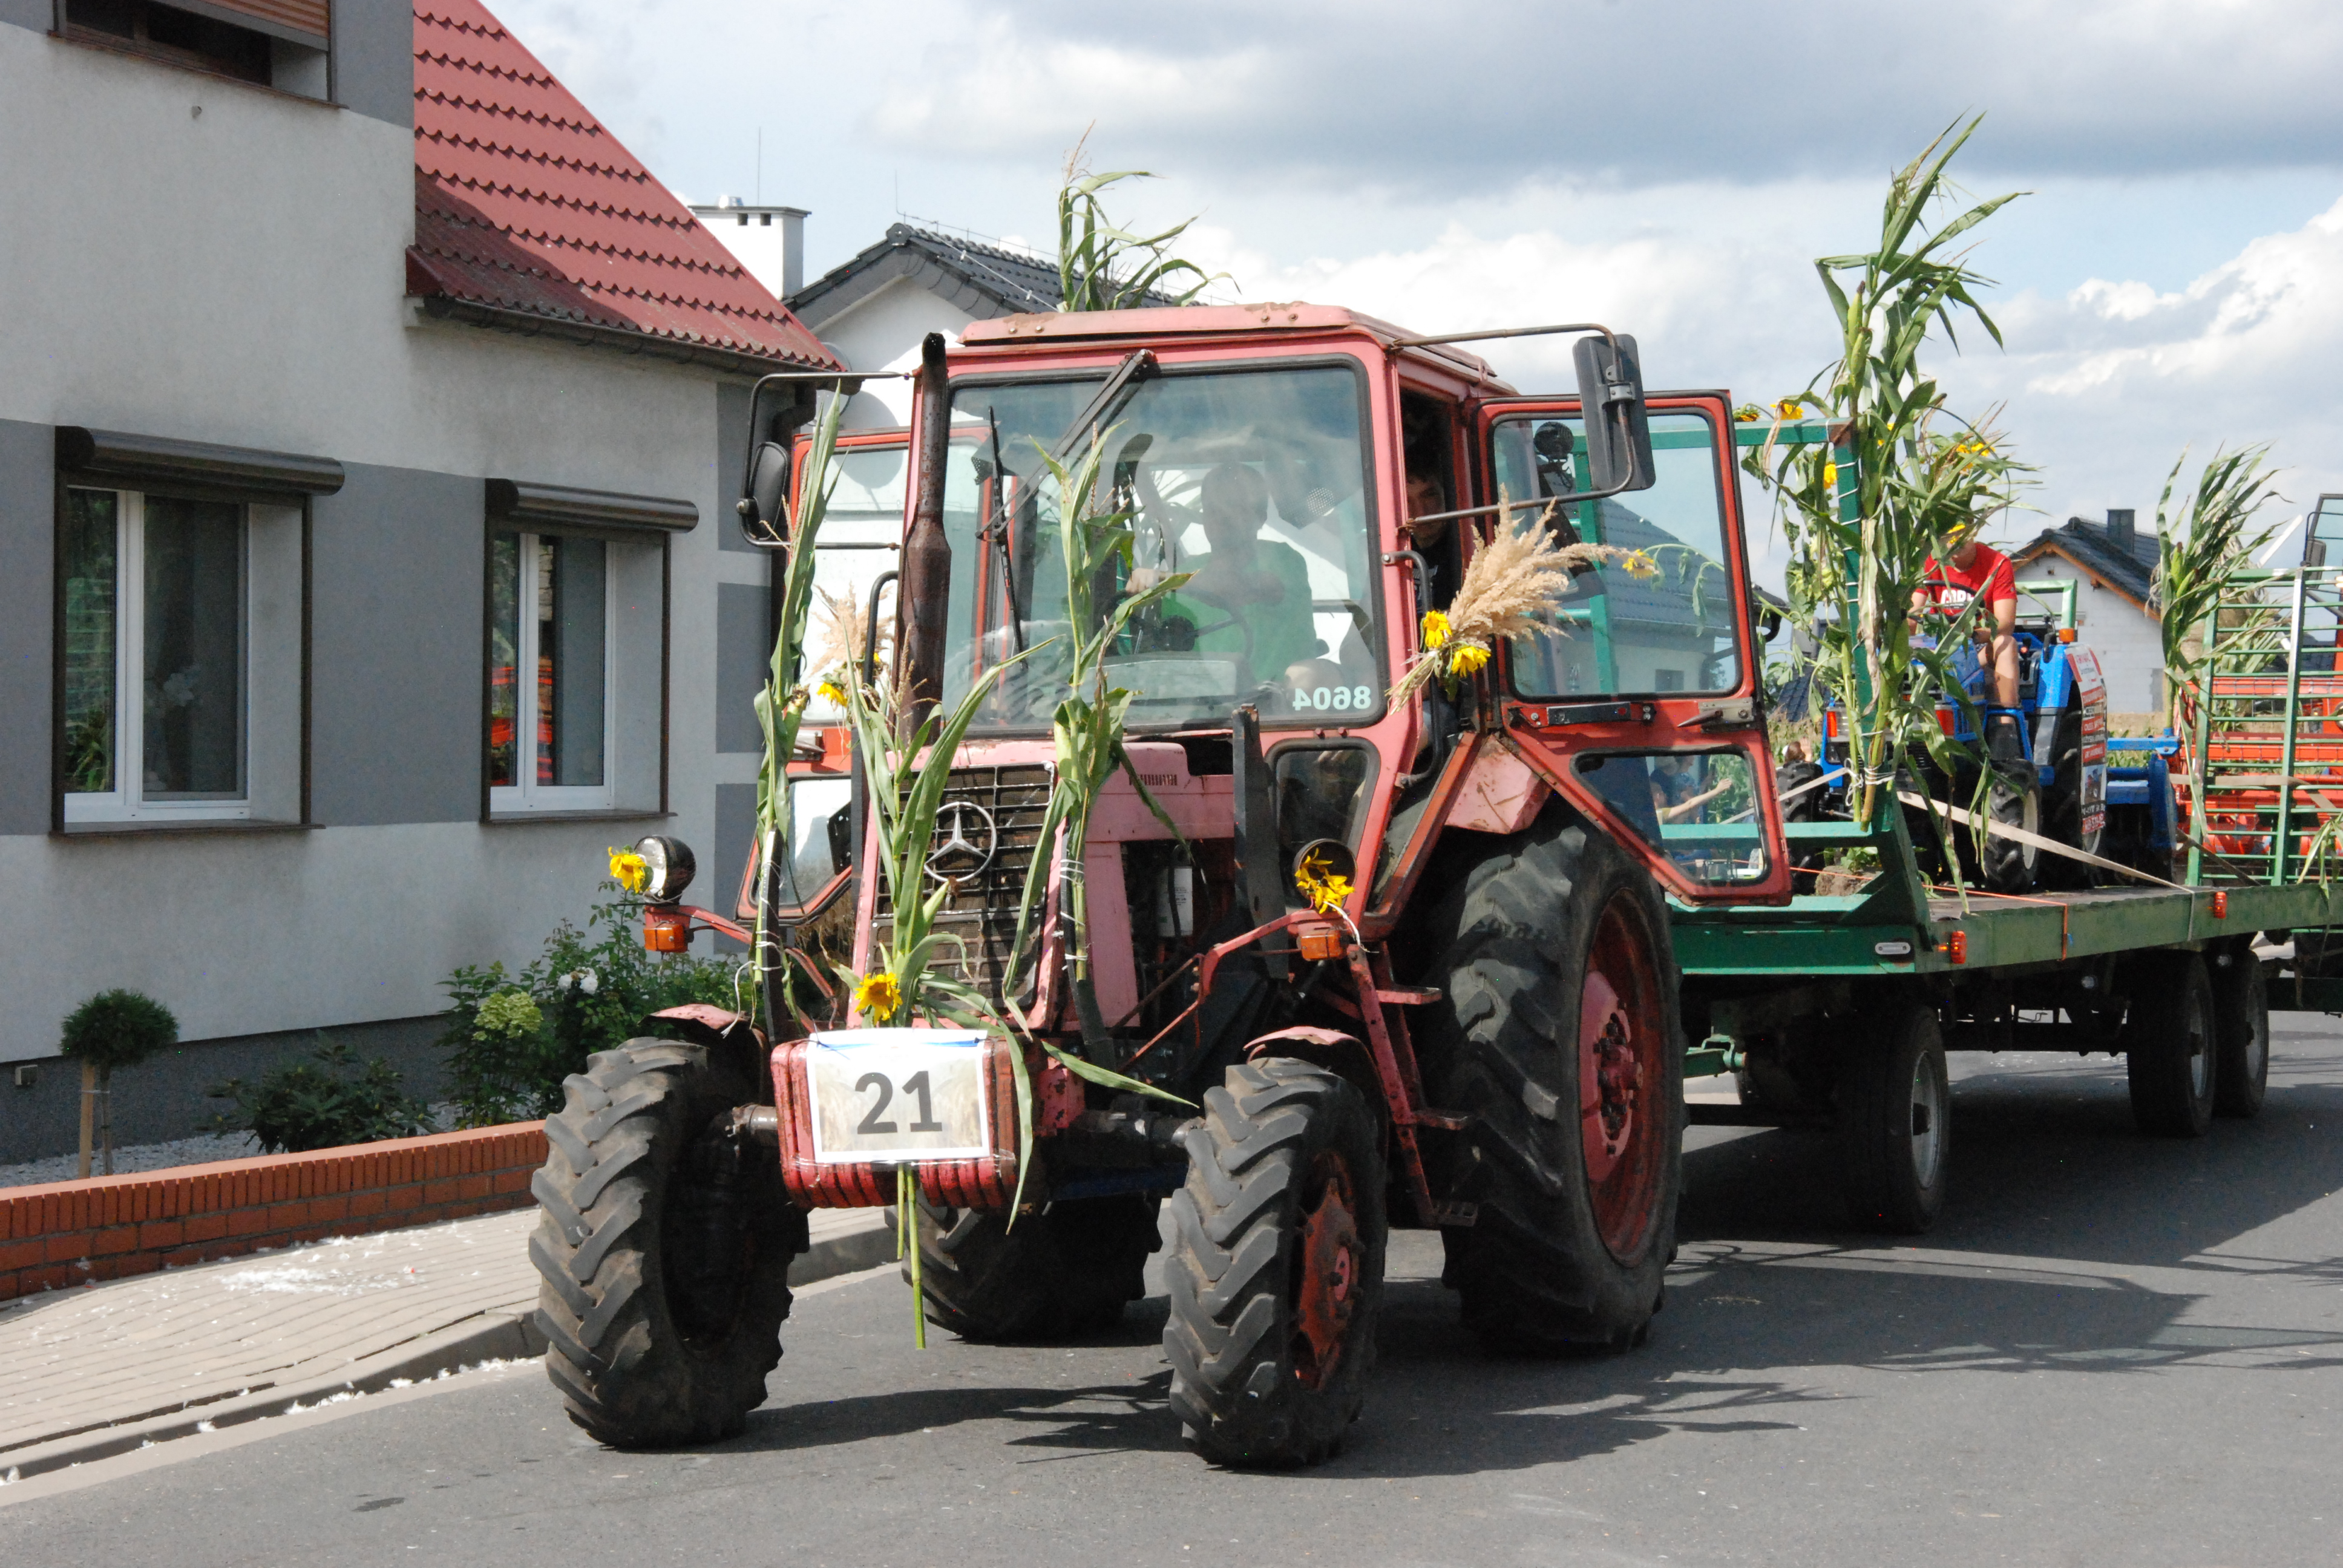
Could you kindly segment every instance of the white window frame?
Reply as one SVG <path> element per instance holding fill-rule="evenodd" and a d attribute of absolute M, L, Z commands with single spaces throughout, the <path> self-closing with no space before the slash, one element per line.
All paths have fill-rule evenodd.
<path fill-rule="evenodd" d="M 238 718 L 239 773 L 243 783 L 242 797 L 235 799 L 149 800 L 143 794 L 145 721 L 143 647 L 145 633 L 145 491 L 75 483 L 67 487 L 116 496 L 114 788 L 103 792 L 68 791 L 64 794 L 64 817 L 67 827 L 105 823 L 237 821 L 252 819 L 252 709 L 256 678 L 252 602 L 254 588 L 252 519 L 249 506 L 238 503 L 242 552 L 238 638 L 243 674 Z"/>
<path fill-rule="evenodd" d="M 562 537 L 559 533 L 506 528 L 495 530 L 518 536 L 518 559 L 514 755 L 514 785 L 490 785 L 489 804 L 491 815 L 612 810 L 616 798 L 618 721 L 618 576 L 615 548 L 605 539 L 603 669 L 602 784 L 596 786 L 538 785 L 536 781 L 536 740 L 538 720 L 539 682 L 534 678 L 538 660 L 538 620 L 535 611 L 538 589 L 540 540 Z"/>

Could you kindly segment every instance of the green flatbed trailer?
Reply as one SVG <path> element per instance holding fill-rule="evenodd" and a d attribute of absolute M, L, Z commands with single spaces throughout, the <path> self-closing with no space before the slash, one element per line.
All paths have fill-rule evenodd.
<path fill-rule="evenodd" d="M 2343 881 L 2326 855 L 2240 859 L 2187 853 L 2176 887 L 2140 883 L 2007 896 L 1933 888 L 1923 873 L 1895 793 L 1882 790 L 1875 819 L 1785 823 L 1789 849 L 1870 849 L 1880 869 L 1855 893 L 1797 895 L 1787 905 L 1671 904 L 1687 1043 L 1686 1080 L 1734 1073 L 1740 1104 L 1691 1103 L 1693 1123 L 1815 1128 L 1837 1139 L 1845 1192 L 1858 1221 L 1905 1233 L 1925 1230 L 1941 1209 L 1951 1160 L 1946 1050 L 2067 1050 L 2124 1056 L 2137 1119 L 2151 1134 L 2199 1136 L 2214 1114 L 2254 1115 L 2266 1083 L 2269 1010 L 2343 1011 L 2343 980 L 2314 972 L 2331 965 L 2295 960 L 2294 934 L 2305 933 L 2304 957 L 2328 950 L 2328 930 L 2343 924 Z M 2263 742 L 2334 727 L 2338 705 L 2306 699 L 2299 670 L 2335 648 L 2332 623 L 2308 628 L 2298 608 L 2289 636 L 2261 635 L 2227 672 L 2217 628 L 2212 702 L 2202 704 L 2190 777 L 2175 777 L 2202 830 L 2207 758 L 2219 759 L 2224 725 Z M 2290 842 L 2336 817 L 2324 778 L 2299 779 L 2277 793 L 2277 842 Z M 2257 681 L 2254 701 L 2223 702 L 2223 679 Z M 1716 828 L 1669 829 L 1668 838 L 1714 839 Z M 2302 769 L 2304 748 L 2287 745 L 2286 772 Z M 1827 439 L 1815 421 L 1790 438 Z M 1765 428 L 1744 427 L 1743 446 L 1765 439 Z M 2280 660 L 2289 679 L 2269 678 Z"/>

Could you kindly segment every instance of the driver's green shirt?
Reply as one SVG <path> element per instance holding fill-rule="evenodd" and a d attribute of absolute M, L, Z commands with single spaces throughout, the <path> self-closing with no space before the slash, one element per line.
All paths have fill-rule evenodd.
<path fill-rule="evenodd" d="M 1305 562 L 1301 553 L 1282 543 L 1262 538 L 1254 545 L 1260 569 L 1276 581 L 1282 591 L 1278 598 L 1232 608 L 1196 592 L 1192 582 L 1161 601 L 1165 616 L 1184 618 L 1200 628 L 1211 628 L 1236 614 L 1238 622 L 1200 634 L 1195 646 L 1200 652 L 1247 655 L 1253 683 L 1282 684 L 1290 665 L 1318 657 L 1322 649 L 1312 613 L 1312 597 Z M 1206 554 L 1182 563 L 1182 569 L 1201 571 L 1211 558 Z"/>

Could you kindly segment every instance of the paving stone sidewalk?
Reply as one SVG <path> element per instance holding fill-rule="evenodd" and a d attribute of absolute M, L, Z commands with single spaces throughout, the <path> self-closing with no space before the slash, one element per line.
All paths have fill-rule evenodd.
<path fill-rule="evenodd" d="M 204 1430 L 450 1372 L 485 1361 L 540 1354 L 543 1345 L 528 1318 L 538 1292 L 526 1241 L 538 1213 L 530 1209 L 407 1230 L 371 1233 L 200 1264 L 0 1304 L 0 1483 Z M 791 1268 L 794 1285 L 871 1266 L 892 1257 L 891 1211 L 819 1211 L 812 1218 L 813 1249 Z"/>

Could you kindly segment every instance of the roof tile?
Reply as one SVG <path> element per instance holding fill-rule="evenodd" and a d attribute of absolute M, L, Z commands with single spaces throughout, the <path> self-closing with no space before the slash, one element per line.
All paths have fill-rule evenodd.
<path fill-rule="evenodd" d="M 780 363 L 831 367 L 836 360 L 730 254 L 478 0 L 431 0 L 415 6 L 417 229 L 408 261 L 409 293 L 652 337 Z"/>

